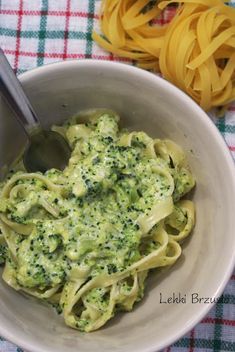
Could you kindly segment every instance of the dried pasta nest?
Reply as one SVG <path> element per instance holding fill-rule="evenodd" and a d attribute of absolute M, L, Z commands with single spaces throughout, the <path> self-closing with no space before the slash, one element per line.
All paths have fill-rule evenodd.
<path fill-rule="evenodd" d="M 226 5 L 224 0 L 184 0 L 152 2 L 148 0 L 104 0 L 102 4 L 100 23 L 103 36 L 94 32 L 93 37 L 103 48 L 117 55 L 135 60 L 140 67 L 160 72 L 162 76 L 187 93 L 206 111 L 214 107 L 224 106 L 230 103 L 235 97 L 235 9 Z M 168 24 L 161 26 L 153 24 L 153 20 L 157 19 L 164 9 L 173 4 L 178 4 L 175 16 Z"/>

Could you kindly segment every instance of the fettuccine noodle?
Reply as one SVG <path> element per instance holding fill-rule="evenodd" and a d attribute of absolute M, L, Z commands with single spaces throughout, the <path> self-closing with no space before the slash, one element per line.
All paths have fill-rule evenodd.
<path fill-rule="evenodd" d="M 223 0 L 189 0 L 161 1 L 157 4 L 150 6 L 148 0 L 123 0 L 113 1 L 103 0 L 102 5 L 100 24 L 104 37 L 94 32 L 93 39 L 105 49 L 119 56 L 126 57 L 137 61 L 140 67 L 160 72 L 168 80 L 191 96 L 205 111 L 228 104 L 235 99 L 235 9 L 227 6 Z M 151 21 L 157 18 L 166 7 L 172 4 L 179 4 L 176 14 L 170 23 L 164 26 L 150 25 Z"/>
<path fill-rule="evenodd" d="M 118 131 L 118 116 L 110 111 L 100 111 L 91 115 L 88 122 L 81 124 L 74 118 L 63 126 L 53 128 L 68 140 L 73 151 L 68 165 L 64 171 L 50 170 L 45 173 L 27 173 L 23 170 L 10 173 L 1 186 L 0 199 L 0 263 L 4 264 L 3 280 L 16 290 L 46 301 L 55 306 L 62 314 L 67 325 L 85 332 L 96 330 L 106 323 L 118 311 L 128 311 L 143 297 L 145 280 L 151 269 L 172 266 L 181 254 L 181 243 L 190 233 L 194 225 L 194 206 L 192 201 L 180 199 L 194 187 L 195 181 L 188 167 L 184 151 L 172 141 L 153 139 L 143 132 L 134 132 Z"/>

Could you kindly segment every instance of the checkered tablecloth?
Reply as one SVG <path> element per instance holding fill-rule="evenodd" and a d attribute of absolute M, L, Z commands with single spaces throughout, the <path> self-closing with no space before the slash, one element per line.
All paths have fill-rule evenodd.
<path fill-rule="evenodd" d="M 125 59 L 120 59 L 102 50 L 91 39 L 92 30 L 98 27 L 98 14 L 101 1 L 97 0 L 0 0 L 0 44 L 13 68 L 19 74 L 32 68 L 57 61 L 70 59 L 93 58 L 129 62 Z M 210 312 L 193 330 L 163 352 L 182 352 L 187 351 L 191 352 L 212 351 L 235 351 L 235 271 L 219 301 Z M 229 148 L 235 160 L 235 102 L 230 107 L 225 117 L 221 119 L 212 118 L 214 122 L 225 139 Z M 20 348 L 13 345 L 0 337 L 0 352 L 23 352 Z M 167 12 L 161 20 L 162 23 L 167 22 L 173 13 Z"/>

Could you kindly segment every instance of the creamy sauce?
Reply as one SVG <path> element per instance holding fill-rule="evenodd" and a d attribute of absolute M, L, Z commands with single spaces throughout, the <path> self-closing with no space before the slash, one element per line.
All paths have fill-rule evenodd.
<path fill-rule="evenodd" d="M 175 163 L 169 155 L 165 158 L 163 152 L 157 153 L 152 138 L 143 132 L 138 132 L 132 135 L 118 129 L 118 117 L 111 113 L 105 113 L 85 124 L 74 124 L 68 123 L 60 130 L 67 138 L 73 150 L 68 167 L 62 172 L 51 169 L 42 176 L 54 186 L 50 186 L 38 177 L 22 178 L 23 170 L 8 178 L 19 176 L 9 194 L 2 195 L 0 210 L 10 222 L 17 224 L 13 235 L 8 235 L 8 240 L 0 242 L 0 265 L 8 258 L 8 267 L 14 272 L 13 279 L 18 289 L 36 290 L 43 293 L 49 288 L 62 287 L 75 278 L 80 279 L 84 278 L 88 281 L 103 275 L 107 276 L 124 272 L 127 268 L 161 247 L 161 243 L 151 237 L 151 231 L 158 226 L 154 222 L 144 240 L 140 219 L 148 219 L 154 206 L 171 198 L 175 203 L 172 215 L 168 220 L 168 225 L 176 228 L 178 232 L 183 229 L 187 221 L 187 213 L 177 205 L 177 201 L 194 186 L 194 180 L 187 167 Z M 106 296 L 107 291 L 104 286 L 92 289 L 86 293 L 84 300 L 88 305 L 94 304 L 102 311 L 108 310 L 109 300 Z M 84 317 L 73 324 L 68 324 L 86 331 L 87 322 Z M 129 292 L 134 284 L 127 281 L 122 286 L 123 292 Z M 136 301 L 142 297 L 144 286 L 142 282 L 136 294 Z M 20 232 L 20 224 L 26 232 L 31 225 L 28 236 Z M 61 311 L 64 307 L 64 303 L 55 301 Z M 14 248 L 15 255 L 8 249 L 10 242 Z"/>

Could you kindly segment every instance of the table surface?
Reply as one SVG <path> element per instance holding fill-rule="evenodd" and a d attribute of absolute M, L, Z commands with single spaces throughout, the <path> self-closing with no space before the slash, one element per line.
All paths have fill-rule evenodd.
<path fill-rule="evenodd" d="M 90 39 L 93 28 L 98 29 L 98 16 L 101 0 L 0 0 L 0 45 L 7 56 L 10 63 L 18 75 L 32 68 L 57 61 L 71 59 L 92 58 L 128 62 L 128 60 L 118 58 L 102 50 Z M 235 351 L 235 272 L 234 272 L 219 301 L 211 310 L 207 316 L 190 332 L 171 346 L 165 349 L 164 352 L 203 351 Z M 225 116 L 220 119 L 212 118 L 225 140 L 235 160 L 235 102 L 229 108 Z M 23 352 L 20 348 L 0 337 L 0 352 Z M 161 20 L 161 24 L 167 22 L 172 15 L 169 11 Z"/>

